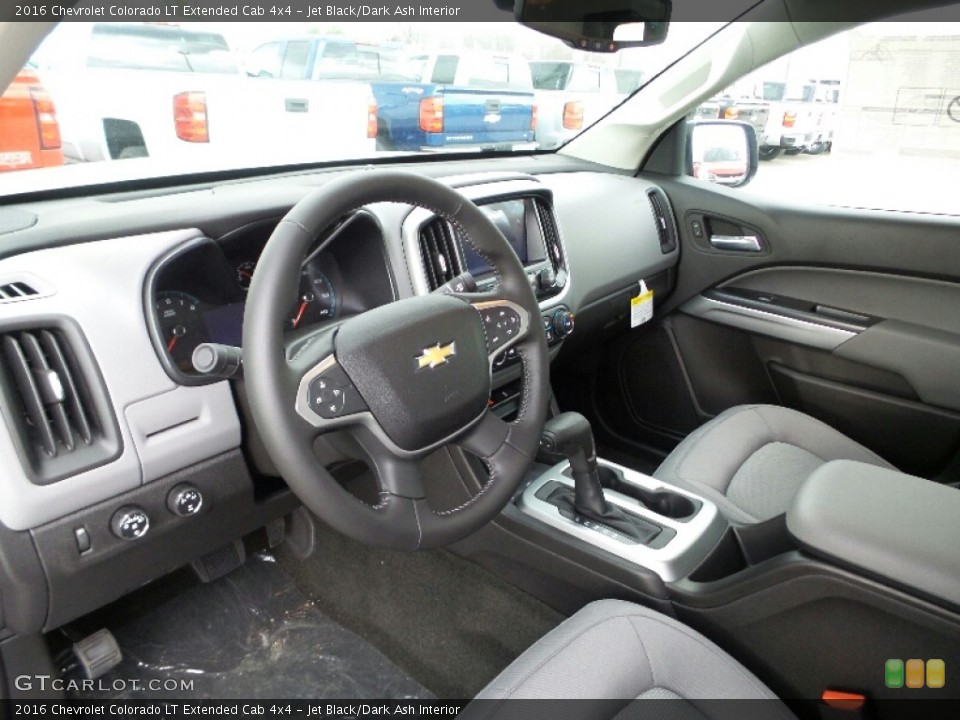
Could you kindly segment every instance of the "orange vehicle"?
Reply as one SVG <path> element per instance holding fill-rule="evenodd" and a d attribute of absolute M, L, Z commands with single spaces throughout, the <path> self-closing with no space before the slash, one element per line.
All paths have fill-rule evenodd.
<path fill-rule="evenodd" d="M 20 71 L 4 94 L 0 98 L 0 172 L 63 165 L 60 131 L 53 102 L 41 84 L 35 71 L 26 68 Z"/>

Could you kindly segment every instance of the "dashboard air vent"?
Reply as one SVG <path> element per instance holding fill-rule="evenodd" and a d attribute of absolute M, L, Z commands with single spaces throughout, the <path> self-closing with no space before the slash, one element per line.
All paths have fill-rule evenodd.
<path fill-rule="evenodd" d="M 557 226 L 552 208 L 547 201 L 537 198 L 535 202 L 535 208 L 542 231 L 543 238 L 549 259 L 555 271 L 565 267 Z"/>
<path fill-rule="evenodd" d="M 0 382 L 5 406 L 12 410 L 7 418 L 17 442 L 24 468 L 34 483 L 45 484 L 105 462 L 120 454 L 119 433 L 105 402 L 106 396 L 95 372 L 91 372 L 76 351 L 83 341 L 63 327 L 52 325 L 11 330 L 0 333 Z"/>
<path fill-rule="evenodd" d="M 666 254 L 676 249 L 677 245 L 677 230 L 670 204 L 665 193 L 657 188 L 652 188 L 647 194 L 652 209 L 662 253 Z"/>
<path fill-rule="evenodd" d="M 0 284 L 0 302 L 22 299 L 33 297 L 39 294 L 37 290 L 30 285 L 24 282 L 13 282 Z"/>
<path fill-rule="evenodd" d="M 419 235 L 419 244 L 421 259 L 430 290 L 435 290 L 457 276 L 462 272 L 457 236 L 451 224 L 442 218 L 436 218 L 422 226 Z"/>

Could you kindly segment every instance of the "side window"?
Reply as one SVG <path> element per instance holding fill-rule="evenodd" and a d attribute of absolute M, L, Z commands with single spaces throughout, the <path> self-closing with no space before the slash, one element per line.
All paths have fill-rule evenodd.
<path fill-rule="evenodd" d="M 285 79 L 306 79 L 309 67 L 308 63 L 311 49 L 311 44 L 306 41 L 292 41 L 287 43 L 282 65 L 281 76 Z"/>
<path fill-rule="evenodd" d="M 459 58 L 454 55 L 439 55 L 436 59 L 431 78 L 431 83 L 442 84 L 454 84 L 456 76 Z"/>
<path fill-rule="evenodd" d="M 261 45 L 251 53 L 246 64 L 246 70 L 247 74 L 254 77 L 269 78 L 280 78 L 282 51 L 282 44 L 278 42 Z"/>
<path fill-rule="evenodd" d="M 469 62 L 465 62 L 466 67 L 460 82 L 468 86 L 495 88 L 502 88 L 510 85 L 510 74 L 509 63 L 506 59 L 478 57 L 471 58 Z"/>
<path fill-rule="evenodd" d="M 955 184 L 946 179 L 956 174 L 960 148 L 960 23 L 925 23 L 888 21 L 858 27 L 790 54 L 745 77 L 696 110 L 696 117 L 744 121 L 755 127 L 761 158 L 755 178 L 736 192 L 766 195 L 801 203 L 960 215 Z"/>
<path fill-rule="evenodd" d="M 415 82 L 425 82 L 424 75 L 428 60 L 427 56 L 420 55 L 411 56 L 407 62 L 407 73 L 411 80 Z"/>
<path fill-rule="evenodd" d="M 573 73 L 567 89 L 571 91 L 586 92 L 599 92 L 600 88 L 600 68 L 584 66 L 575 69 Z"/>

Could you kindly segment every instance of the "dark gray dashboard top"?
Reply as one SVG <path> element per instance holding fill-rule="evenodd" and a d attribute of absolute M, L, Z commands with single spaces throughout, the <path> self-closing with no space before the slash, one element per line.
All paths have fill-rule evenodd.
<path fill-rule="evenodd" d="M 338 167 L 293 171 L 267 176 L 190 180 L 166 179 L 161 183 L 93 188 L 20 197 L 0 198 L 0 226 L 8 225 L 16 229 L 6 233 L 0 242 L 0 259 L 43 248 L 93 241 L 141 233 L 159 232 L 190 227 L 198 228 L 210 237 L 218 237 L 229 231 L 265 217 L 282 215 L 311 190 L 343 173 L 362 167 Z M 558 173 L 591 170 L 615 171 L 559 155 L 538 155 L 467 160 L 383 164 L 366 166 L 408 169 L 438 178 L 484 173 Z"/>

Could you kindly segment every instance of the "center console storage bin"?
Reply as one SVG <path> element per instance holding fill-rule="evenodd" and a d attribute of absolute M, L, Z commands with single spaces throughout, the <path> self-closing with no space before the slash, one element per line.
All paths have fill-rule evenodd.
<path fill-rule="evenodd" d="M 960 609 L 960 491 L 928 480 L 862 463 L 840 460 L 824 464 L 804 482 L 787 513 L 787 529 L 806 551 L 902 588 L 909 593 L 928 598 L 939 604 Z"/>

